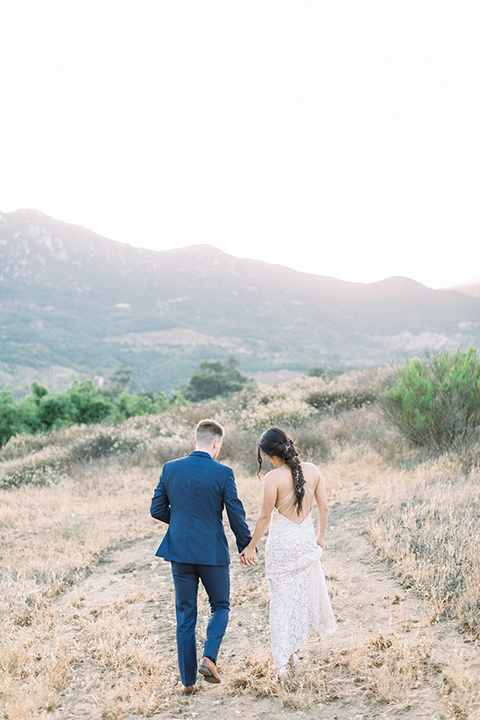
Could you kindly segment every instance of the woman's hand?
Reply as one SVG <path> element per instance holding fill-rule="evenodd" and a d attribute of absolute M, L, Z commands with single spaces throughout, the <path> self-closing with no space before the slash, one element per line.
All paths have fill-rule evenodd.
<path fill-rule="evenodd" d="M 317 536 L 317 545 L 319 545 L 322 549 L 324 552 L 325 548 L 324 543 L 324 539 L 319 533 Z"/>
<path fill-rule="evenodd" d="M 241 565 L 246 565 L 251 566 L 257 563 L 257 559 L 255 546 L 251 546 L 250 543 L 240 554 L 240 561 Z"/>

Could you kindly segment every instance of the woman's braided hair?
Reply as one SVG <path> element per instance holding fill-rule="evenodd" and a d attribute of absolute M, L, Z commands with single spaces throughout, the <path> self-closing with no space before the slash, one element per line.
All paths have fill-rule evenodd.
<path fill-rule="evenodd" d="M 305 479 L 303 473 L 299 456 L 293 440 L 289 437 L 279 428 L 273 427 L 263 433 L 260 439 L 257 451 L 257 455 L 259 467 L 257 473 L 260 476 L 262 464 L 262 452 L 271 457 L 275 456 L 284 461 L 292 474 L 294 490 L 294 502 L 298 514 L 301 511 L 305 492 Z"/>

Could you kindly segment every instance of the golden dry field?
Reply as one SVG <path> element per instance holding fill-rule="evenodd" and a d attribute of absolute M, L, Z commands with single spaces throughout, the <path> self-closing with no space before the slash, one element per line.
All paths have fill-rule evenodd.
<path fill-rule="evenodd" d="M 117 426 L 74 427 L 48 435 L 12 438 L 0 453 L 0 718 L 7 720 L 116 720 L 188 718 L 308 719 L 333 720 L 478 720 L 480 716 L 480 649 L 479 470 L 459 452 L 433 457 L 411 450 L 385 422 L 376 401 L 354 401 L 358 398 L 374 397 L 388 380 L 389 370 L 346 374 L 328 383 L 318 378 L 305 378 L 270 388 L 249 389 L 228 400 L 172 410 L 157 416 L 135 418 Z M 165 526 L 149 517 L 149 504 L 163 462 L 191 451 L 193 428 L 201 417 L 216 417 L 228 430 L 220 459 L 234 468 L 239 492 L 252 528 L 261 503 L 262 487 L 256 476 L 256 444 L 263 429 L 278 424 L 294 437 L 304 458 L 318 463 L 326 480 L 330 511 L 323 565 L 339 630 L 321 644 L 312 639 L 301 653 L 301 670 L 282 687 L 274 677 L 269 649 L 268 594 L 263 565 L 263 540 L 255 568 L 239 567 L 232 535 L 231 617 L 218 662 L 223 683 L 214 687 L 200 681 L 197 695 L 183 698 L 176 663 L 174 600 L 169 564 L 154 556 Z M 313 392 L 341 392 L 353 401 L 318 410 L 306 401 Z M 198 632 L 199 649 L 208 617 L 206 596 L 201 593 Z"/>

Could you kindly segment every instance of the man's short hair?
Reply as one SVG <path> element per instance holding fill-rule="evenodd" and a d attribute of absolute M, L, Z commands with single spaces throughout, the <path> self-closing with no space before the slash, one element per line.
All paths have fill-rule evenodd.
<path fill-rule="evenodd" d="M 195 431 L 195 438 L 197 443 L 204 444 L 211 444 L 215 438 L 223 438 L 225 434 L 225 431 L 222 425 L 216 421 L 211 419 L 204 419 L 197 424 Z"/>

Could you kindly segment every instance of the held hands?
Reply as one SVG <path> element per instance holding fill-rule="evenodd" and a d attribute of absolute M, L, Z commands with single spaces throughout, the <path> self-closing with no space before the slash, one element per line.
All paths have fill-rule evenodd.
<path fill-rule="evenodd" d="M 240 563 L 243 567 L 244 565 L 249 566 L 255 565 L 257 563 L 256 548 L 249 545 L 240 553 Z"/>

